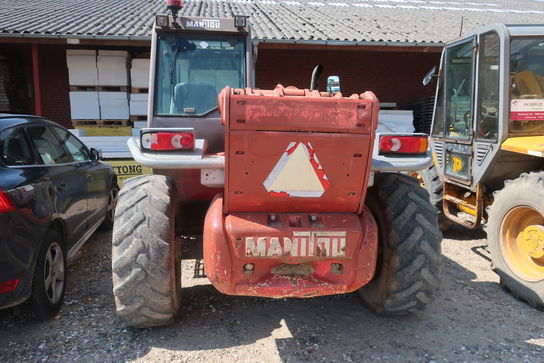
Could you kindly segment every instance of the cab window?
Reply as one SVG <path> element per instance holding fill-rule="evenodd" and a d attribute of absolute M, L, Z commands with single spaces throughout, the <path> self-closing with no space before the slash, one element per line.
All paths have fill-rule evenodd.
<path fill-rule="evenodd" d="M 477 139 L 492 140 L 496 140 L 498 132 L 499 93 L 500 67 L 499 59 L 500 55 L 500 43 L 498 34 L 494 32 L 482 35 L 480 40 L 479 71 L 478 94 L 477 131 L 476 135 Z"/>
<path fill-rule="evenodd" d="M 445 116 L 446 118 L 446 137 L 468 140 L 471 134 L 472 114 L 473 84 L 473 38 L 469 41 L 446 48 L 446 55 L 445 93 L 446 105 Z"/>
<path fill-rule="evenodd" d="M 443 137 L 444 135 L 445 122 L 444 117 L 444 85 L 445 81 L 442 76 L 439 76 L 438 81 L 438 89 L 437 89 L 435 109 L 433 114 L 432 131 L 432 135 L 436 137 Z M 444 70 L 444 66 L 442 62 L 440 69 L 440 73 Z"/>
<path fill-rule="evenodd" d="M 27 133 L 41 160 L 40 160 L 39 164 L 50 165 L 70 163 L 74 161 L 71 155 L 67 153 L 49 127 L 41 126 L 27 128 Z"/>
<path fill-rule="evenodd" d="M 541 134 L 544 130 L 544 37 L 533 37 L 527 38 L 512 38 L 510 46 L 510 118 L 509 126 L 510 132 L 517 133 L 536 133 Z"/>
<path fill-rule="evenodd" d="M 172 33 L 160 33 L 158 39 L 155 84 L 155 92 L 154 107 L 155 115 L 162 116 L 200 116 L 208 113 L 216 108 L 218 93 L 226 86 L 238 88 L 244 87 L 245 81 L 245 39 L 239 36 L 219 35 L 194 35 L 182 36 Z"/>

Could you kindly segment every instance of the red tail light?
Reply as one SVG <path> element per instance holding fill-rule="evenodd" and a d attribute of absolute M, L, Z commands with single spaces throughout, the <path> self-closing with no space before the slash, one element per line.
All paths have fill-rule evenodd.
<path fill-rule="evenodd" d="M 8 194 L 4 191 L 0 189 L 0 213 L 7 213 L 16 210 L 15 206 L 12 201 Z"/>
<path fill-rule="evenodd" d="M 380 154 L 422 154 L 426 153 L 428 147 L 428 143 L 427 136 L 405 136 L 385 135 L 380 136 L 379 150 Z"/>
<path fill-rule="evenodd" d="M 18 287 L 20 280 L 21 279 L 17 278 L 15 279 L 3 282 L 0 282 L 0 294 L 7 293 L 13 291 Z"/>
<path fill-rule="evenodd" d="M 195 141 L 194 134 L 191 132 L 152 132 L 148 133 L 144 133 L 141 138 L 142 147 L 151 150 L 157 151 L 180 150 L 190 150 L 194 149 Z"/>

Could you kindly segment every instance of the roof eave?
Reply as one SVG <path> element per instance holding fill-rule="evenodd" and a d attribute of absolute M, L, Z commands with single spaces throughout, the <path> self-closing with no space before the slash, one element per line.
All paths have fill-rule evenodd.
<path fill-rule="evenodd" d="M 411 42 L 389 41 L 350 41 L 328 40 L 305 40 L 283 39 L 255 39 L 254 42 L 259 43 L 288 44 L 322 45 L 331 46 L 382 46 L 415 47 L 443 47 L 443 42 Z"/>
<path fill-rule="evenodd" d="M 275 39 L 263 39 L 255 38 L 253 41 L 256 45 L 261 43 L 278 44 L 304 45 L 327 46 L 380 46 L 403 47 L 443 47 L 443 42 L 412 42 L 390 41 L 358 41 L 336 40 L 319 40 Z M 70 34 L 47 34 L 25 33 L 0 33 L 0 38 L 52 39 L 78 39 L 85 40 L 132 41 L 150 41 L 152 36 L 144 35 L 104 35 Z"/>

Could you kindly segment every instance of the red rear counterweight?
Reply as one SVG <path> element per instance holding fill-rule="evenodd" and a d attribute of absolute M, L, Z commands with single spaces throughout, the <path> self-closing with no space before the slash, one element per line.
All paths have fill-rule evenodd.
<path fill-rule="evenodd" d="M 304 297 L 342 293 L 356 290 L 368 282 L 374 275 L 377 252 L 377 231 L 376 222 L 364 203 L 370 169 L 379 105 L 374 93 L 368 92 L 346 98 L 339 95 L 279 86 L 273 90 L 233 89 L 226 87 L 218 97 L 225 131 L 225 193 L 216 197 L 207 213 L 204 232 L 204 256 L 206 273 L 215 287 L 226 294 L 277 297 Z"/>

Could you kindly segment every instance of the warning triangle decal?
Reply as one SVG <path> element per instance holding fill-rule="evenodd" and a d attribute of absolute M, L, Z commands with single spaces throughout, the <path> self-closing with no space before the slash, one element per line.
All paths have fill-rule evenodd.
<path fill-rule="evenodd" d="M 310 143 L 302 142 L 291 142 L 263 184 L 271 196 L 310 197 L 320 197 L 330 185 L 326 176 Z"/>

